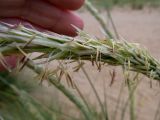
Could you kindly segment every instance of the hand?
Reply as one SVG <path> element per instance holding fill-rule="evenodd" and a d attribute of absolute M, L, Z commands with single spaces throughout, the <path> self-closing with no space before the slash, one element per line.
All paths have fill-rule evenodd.
<path fill-rule="evenodd" d="M 71 26 L 74 25 L 81 29 L 83 28 L 83 22 L 80 17 L 79 17 L 71 11 L 79 9 L 83 4 L 84 2 L 84 0 L 0 0 L 0 20 L 5 21 L 9 21 L 9 23 L 22 23 L 23 25 L 24 21 L 26 21 L 37 27 L 37 26 L 57 33 L 72 36 L 76 36 L 76 30 Z M 12 58 L 11 56 L 6 57 L 6 61 L 12 67 L 16 65 L 16 58 L 13 54 Z M 3 67 L 0 62 L 0 71 L 4 70 L 4 67 Z"/>
<path fill-rule="evenodd" d="M 0 17 L 1 19 L 12 18 L 18 18 L 18 19 L 27 21 L 31 23 L 33 24 L 31 25 L 37 25 L 41 27 L 52 31 L 61 34 L 66 34 L 64 35 L 74 36 L 76 35 L 76 31 L 75 30 L 71 25 L 72 24 L 76 26 L 81 29 L 83 28 L 83 21 L 76 15 L 71 11 L 74 10 L 75 10 L 80 8 L 84 2 L 84 0 L 0 0 Z"/>

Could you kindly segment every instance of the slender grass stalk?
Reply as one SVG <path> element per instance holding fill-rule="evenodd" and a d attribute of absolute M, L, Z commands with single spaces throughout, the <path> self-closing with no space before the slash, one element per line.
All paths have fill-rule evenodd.
<path fill-rule="evenodd" d="M 127 107 L 130 102 L 130 107 L 129 105 L 130 109 L 130 118 L 131 120 L 135 120 L 134 105 L 134 94 L 136 89 L 141 81 L 141 79 L 139 79 L 138 81 L 137 79 L 137 81 L 133 87 L 132 85 L 132 89 L 130 89 L 131 85 L 130 88 L 128 85 L 129 91 L 129 96 L 126 102 L 125 103 L 121 113 L 121 120 L 124 120 Z M 126 71 L 127 73 L 127 77 L 125 76 L 126 77 L 126 81 L 128 82 L 132 82 L 130 80 L 128 71 Z M 133 80 L 134 82 L 137 78 L 138 80 L 138 76 L 137 77 L 138 73 L 134 78 Z"/>
<path fill-rule="evenodd" d="M 108 115 L 105 111 L 104 105 L 103 105 L 101 100 L 98 94 L 96 89 L 93 84 L 92 81 L 86 71 L 84 67 L 82 66 L 81 68 L 89 83 L 96 97 L 96 99 L 97 99 L 100 106 L 102 112 L 104 116 L 105 120 L 106 120 L 110 119 L 108 117 Z"/>
<path fill-rule="evenodd" d="M 86 0 L 85 5 L 87 9 L 97 20 L 103 29 L 106 34 L 107 34 L 109 38 L 113 38 L 113 36 L 109 29 L 108 29 L 106 24 L 103 19 L 99 14 L 97 9 L 94 7 L 90 1 Z"/>
<path fill-rule="evenodd" d="M 78 84 L 75 84 L 75 88 L 81 98 L 86 106 L 89 112 L 92 113 L 92 111 L 88 103 L 88 102 L 83 94 L 77 85 Z"/>
<path fill-rule="evenodd" d="M 119 34 L 116 28 L 116 25 L 115 25 L 110 11 L 109 6 L 106 7 L 107 15 L 111 23 L 113 30 L 115 34 L 115 38 L 117 39 L 121 39 L 120 38 Z"/>
<path fill-rule="evenodd" d="M 154 120 L 159 120 L 160 118 L 160 100 L 159 103 L 157 107 L 156 114 L 155 112 Z"/>
<path fill-rule="evenodd" d="M 124 87 L 124 83 L 122 83 L 120 89 L 120 91 L 118 95 L 117 102 L 115 108 L 115 109 L 112 116 L 113 116 L 112 119 L 112 120 L 116 120 L 116 119 L 118 112 L 118 111 L 122 97 L 122 95 Z"/>
<path fill-rule="evenodd" d="M 107 93 L 106 80 L 107 79 L 103 79 L 103 88 L 104 94 L 103 92 L 104 100 L 104 104 L 105 118 L 107 118 L 108 117 L 109 118 L 108 108 L 107 105 L 107 101 L 108 103 L 107 98 L 108 98 Z"/>
<path fill-rule="evenodd" d="M 130 103 L 129 105 L 130 111 L 130 120 L 135 120 L 136 119 L 135 116 L 136 116 L 135 113 L 135 93 L 134 95 L 135 92 L 132 93 L 133 88 L 134 90 L 135 85 L 132 85 L 131 79 L 130 81 L 128 78 L 127 83 L 128 88 L 130 99 L 129 97 L 130 101 L 129 99 Z M 132 95 L 131 96 L 131 94 L 132 94 Z"/>

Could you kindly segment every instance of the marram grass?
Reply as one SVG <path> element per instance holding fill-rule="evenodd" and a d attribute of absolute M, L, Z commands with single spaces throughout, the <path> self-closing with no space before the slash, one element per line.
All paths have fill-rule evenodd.
<path fill-rule="evenodd" d="M 122 66 L 125 70 L 134 71 L 145 75 L 156 80 L 160 81 L 160 64 L 155 58 L 150 55 L 148 51 L 144 49 L 136 43 L 131 43 L 124 41 L 115 41 L 111 39 L 101 40 L 91 37 L 84 32 L 79 30 L 79 38 L 74 38 L 63 36 L 56 35 L 52 33 L 47 33 L 40 32 L 34 29 L 25 28 L 25 27 L 21 25 L 17 26 L 9 25 L 4 23 L 0 23 L 0 52 L 2 56 L 11 54 L 16 53 L 23 53 L 26 57 L 28 53 L 40 52 L 44 54 L 36 58 L 39 59 L 48 58 L 48 61 L 57 60 L 86 60 L 90 61 L 94 64 L 97 65 L 98 69 L 101 69 L 101 65 L 106 64 L 117 66 Z"/>

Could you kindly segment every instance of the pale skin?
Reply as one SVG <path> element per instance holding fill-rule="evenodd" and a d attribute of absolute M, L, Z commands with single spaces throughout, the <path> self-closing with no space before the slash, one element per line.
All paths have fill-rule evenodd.
<path fill-rule="evenodd" d="M 71 26 L 74 25 L 78 27 L 78 28 L 83 29 L 83 22 L 81 18 L 72 11 L 74 11 L 78 9 L 83 5 L 84 1 L 85 0 L 0 0 L 0 20 L 11 23 L 23 23 L 27 21 L 28 22 L 34 26 L 49 30 L 57 33 L 72 36 L 76 36 L 76 30 Z M 13 57 L 6 57 L 6 61 L 12 66 L 15 66 L 16 61 L 15 56 L 11 56 Z M 0 70 L 2 70 L 4 69 L 2 65 L 0 63 Z"/>

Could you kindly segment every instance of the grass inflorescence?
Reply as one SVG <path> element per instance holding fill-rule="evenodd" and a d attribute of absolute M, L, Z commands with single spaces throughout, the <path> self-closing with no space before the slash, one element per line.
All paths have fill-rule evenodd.
<path fill-rule="evenodd" d="M 43 53 L 38 59 L 43 59 L 49 57 L 48 61 L 64 59 L 62 60 L 86 60 L 94 62 L 100 70 L 101 65 L 103 64 L 107 64 L 115 66 L 121 65 L 125 70 L 133 71 L 144 74 L 150 78 L 157 79 L 155 80 L 160 80 L 160 63 L 153 57 L 149 54 L 147 50 L 143 49 L 142 47 L 135 43 L 131 43 L 121 40 L 123 41 L 114 41 L 113 39 L 99 40 L 90 36 L 84 32 L 79 30 L 79 34 L 80 38 L 73 38 L 64 36 L 54 35 L 46 33 L 39 32 L 35 30 L 23 27 L 25 26 L 20 25 L 13 29 L 12 30 L 12 25 L 9 25 L 1 23 L 0 28 L 0 42 L 1 46 L 0 50 L 1 54 L 5 55 L 9 55 L 15 53 L 23 53 L 26 57 L 28 53 L 38 52 Z"/>

